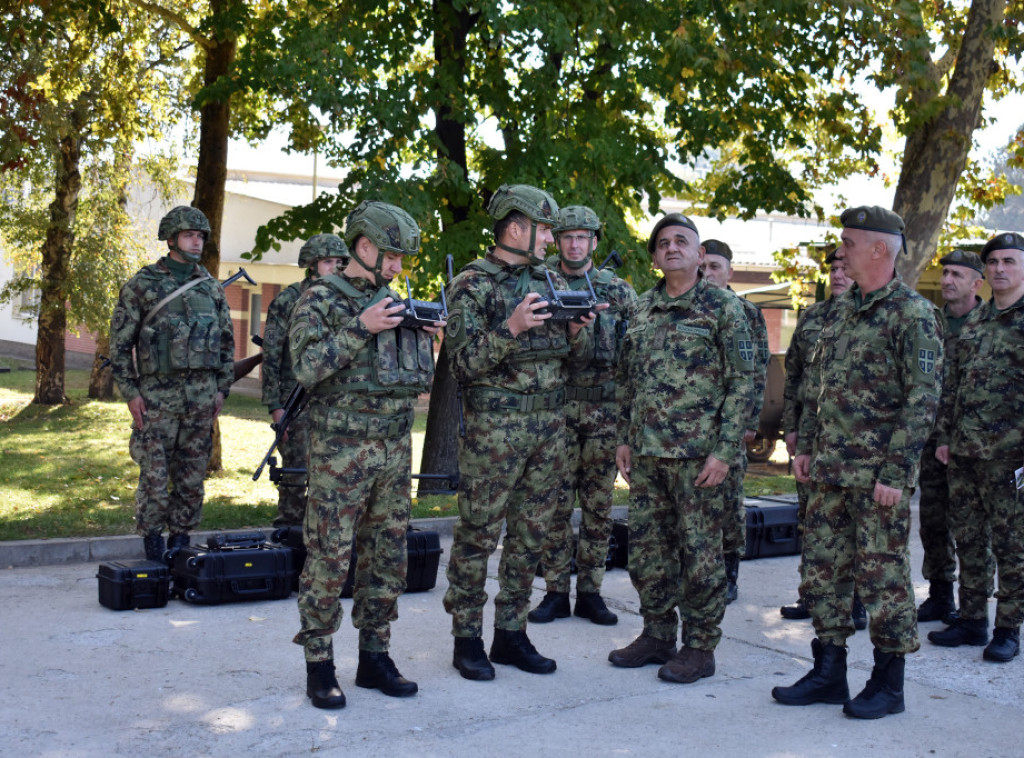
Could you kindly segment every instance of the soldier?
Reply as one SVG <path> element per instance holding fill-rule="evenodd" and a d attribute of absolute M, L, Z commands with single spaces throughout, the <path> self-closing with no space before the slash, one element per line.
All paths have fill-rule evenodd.
<path fill-rule="evenodd" d="M 268 308 L 263 342 L 262 401 L 268 408 L 274 425 L 278 424 L 284 414 L 284 406 L 296 385 L 296 379 L 287 347 L 288 325 L 291 313 L 301 295 L 317 279 L 334 273 L 338 266 L 344 266 L 348 258 L 348 250 L 341 238 L 334 234 L 317 234 L 304 243 L 300 251 L 298 265 L 306 270 L 302 281 L 289 285 L 277 295 Z M 279 483 L 278 514 L 274 522 L 275 526 L 300 525 L 303 521 L 306 505 L 305 476 L 284 475 Z M 308 414 L 302 413 L 291 420 L 279 446 L 283 468 L 305 468 L 307 464 L 309 437 Z"/>
<path fill-rule="evenodd" d="M 941 621 L 951 623 L 957 608 L 953 596 L 953 584 L 957 568 L 954 542 L 949 522 L 949 487 L 947 479 L 947 466 L 935 458 L 938 432 L 936 428 L 925 447 L 921 461 L 919 518 L 919 532 L 924 552 L 922 571 L 924 578 L 929 581 L 929 596 L 918 609 L 918 622 Z M 943 397 L 956 395 L 951 373 L 957 341 L 965 322 L 977 315 L 982 299 L 977 295 L 983 283 L 984 266 L 976 253 L 960 250 L 956 250 L 942 258 L 941 292 L 943 297 L 944 343 L 947 370 L 943 388 Z"/>
<path fill-rule="evenodd" d="M 981 257 L 993 295 L 963 327 L 953 368 L 954 394 L 944 406 L 937 457 L 949 466 L 950 516 L 960 567 L 960 616 L 948 629 L 929 633 L 928 639 L 939 646 L 982 645 L 988 642 L 987 601 L 993 590 L 992 554 L 998 571 L 995 629 L 982 657 L 992 662 L 1008 662 L 1019 654 L 1019 630 L 1024 614 L 1024 512 L 1021 494 L 1024 478 L 1017 472 L 1024 462 L 1024 308 L 1024 235 L 1006 232 L 991 239 L 982 250 Z"/>
<path fill-rule="evenodd" d="M 748 300 L 737 296 L 745 314 L 756 349 L 756 369 L 752 377 L 753 383 L 751 399 L 744 436 L 737 461 L 730 465 L 729 475 L 723 487 L 726 507 L 726 519 L 723 531 L 723 552 L 727 581 L 726 604 L 733 602 L 738 596 L 738 574 L 741 550 L 745 550 L 746 530 L 743 483 L 747 467 L 747 445 L 756 438 L 764 399 L 766 370 L 771 359 L 766 324 L 761 309 Z M 726 243 L 709 238 L 702 245 L 705 255 L 702 269 L 709 284 L 734 292 L 728 283 L 732 276 L 732 250 Z"/>
<path fill-rule="evenodd" d="M 567 279 L 570 290 L 587 290 L 587 272 L 598 298 L 611 307 L 599 313 L 594 326 L 593 351 L 586 365 L 574 370 L 566 386 L 566 475 L 559 490 L 557 504 L 541 562 L 548 591 L 538 607 L 528 614 L 529 622 L 544 623 L 569 616 L 570 563 L 573 545 L 571 519 L 578 495 L 581 514 L 576 562 L 578 571 L 575 615 L 601 625 L 615 625 L 618 619 L 600 596 L 611 529 L 612 496 L 615 478 L 615 369 L 625 328 L 637 301 L 632 286 L 608 269 L 596 271 L 591 257 L 601 234 L 601 223 L 592 209 L 584 206 L 571 206 L 561 209 L 554 232 L 558 253 L 545 263 Z"/>
<path fill-rule="evenodd" d="M 555 505 L 551 492 L 563 475 L 565 463 L 565 386 L 568 358 L 585 359 L 591 346 L 585 324 L 593 321 L 592 313 L 582 323 L 548 322 L 544 253 L 552 238 L 559 206 L 547 192 L 527 185 L 502 185 L 490 200 L 488 211 L 494 220 L 495 247 L 489 248 L 485 257 L 469 263 L 448 285 L 449 325 L 446 335 L 452 372 L 463 388 L 466 434 L 459 441 L 459 511 L 447 574 L 450 585 L 444 599 L 445 610 L 452 615 L 453 665 L 469 680 L 492 680 L 496 674 L 491 662 L 512 665 L 530 673 L 552 673 L 557 662 L 538 653 L 525 633 L 532 583 Z M 484 651 L 482 635 L 488 557 L 496 548 L 504 518 L 507 526 L 498 579 L 500 588 L 495 600 L 494 637 L 489 659 Z M 566 289 L 563 277 L 552 273 L 558 289 Z"/>
<path fill-rule="evenodd" d="M 302 530 L 308 556 L 300 579 L 298 605 L 302 630 L 293 639 L 304 648 L 307 670 L 307 694 L 317 708 L 343 708 L 346 701 L 335 675 L 332 637 L 342 621 L 340 595 L 349 571 L 354 538 L 357 551 L 351 623 L 359 630 L 359 659 L 355 683 L 397 698 L 416 694 L 418 686 L 401 675 L 389 655 L 390 622 L 397 618 L 397 599 L 406 586 L 407 534 L 410 507 L 411 431 L 415 398 L 430 388 L 433 372 L 433 338 L 442 323 L 420 329 L 400 326 L 404 305 L 388 285 L 402 269 L 403 256 L 418 254 L 420 240 L 418 224 L 401 208 L 378 201 L 364 201 L 348 216 L 344 235 L 351 257 L 343 271 L 314 280 L 294 308 L 289 326 L 289 343 L 295 375 L 310 394 L 309 496 Z"/>
<path fill-rule="evenodd" d="M 793 686 L 773 688 L 772 696 L 783 704 L 844 703 L 844 713 L 856 718 L 877 718 L 904 711 L 903 686 L 906 654 L 919 650 L 909 559 L 910 493 L 917 483 L 920 455 L 933 425 L 941 385 L 942 341 L 934 306 L 901 282 L 893 265 L 903 243 L 903 220 L 894 212 L 874 206 L 848 209 L 842 215 L 842 244 L 837 254 L 855 285 L 831 309 L 814 353 L 810 370 L 818 372 L 820 390 L 817 406 L 805 406 L 798 433 L 794 473 L 798 480 L 811 483 L 803 544 L 801 593 L 810 611 L 818 638 L 812 642 L 814 668 Z M 849 613 L 855 586 L 869 611 L 874 667 L 865 689 L 850 701 L 846 674 L 847 638 L 854 633 Z"/>
<path fill-rule="evenodd" d="M 220 284 L 198 263 L 210 228 L 207 218 L 199 209 L 178 205 L 159 221 L 158 239 L 167 242 L 168 255 L 142 269 L 122 287 L 110 326 L 111 369 L 133 420 L 129 449 L 133 460 L 140 465 L 140 477 L 136 495 L 137 530 L 143 539 L 147 559 L 163 561 L 164 552 L 163 528 L 169 529 L 168 547 L 172 549 L 189 546 L 189 533 L 199 525 L 204 494 L 203 482 L 213 445 L 213 425 L 233 382 L 234 337 L 229 308 Z"/>
<path fill-rule="evenodd" d="M 785 356 L 785 371 L 783 423 L 787 452 L 791 458 L 796 455 L 796 446 L 799 424 L 804 408 L 817 402 L 818 385 L 809 367 L 810 358 L 825 322 L 836 305 L 836 299 L 850 288 L 852 282 L 846 275 L 844 261 L 836 259 L 837 249 L 832 249 L 825 257 L 825 264 L 829 266 L 830 295 L 828 299 L 811 305 L 801 313 Z M 794 620 L 810 619 L 810 614 L 801 595 L 796 602 L 782 607 L 779 611 L 784 618 Z M 810 485 L 797 480 L 799 529 L 803 530 Z M 860 623 L 854 618 L 856 629 L 866 628 L 866 614 Z"/>
<path fill-rule="evenodd" d="M 619 415 L 616 461 L 619 472 L 630 485 L 629 574 L 639 594 L 644 624 L 642 635 L 625 648 L 611 651 L 609 660 L 619 667 L 637 667 L 654 662 L 662 664 L 657 676 L 669 682 L 688 683 L 715 674 L 714 650 L 720 639 L 725 606 L 726 578 L 722 555 L 725 508 L 723 485 L 738 459 L 748 418 L 756 355 L 744 310 L 734 295 L 708 283 L 699 267 L 705 257 L 694 222 L 675 212 L 657 221 L 647 246 L 654 266 L 664 278 L 640 298 L 636 314 L 627 331 L 616 381 Z M 682 620 L 682 646 L 676 651 L 675 638 Z"/>

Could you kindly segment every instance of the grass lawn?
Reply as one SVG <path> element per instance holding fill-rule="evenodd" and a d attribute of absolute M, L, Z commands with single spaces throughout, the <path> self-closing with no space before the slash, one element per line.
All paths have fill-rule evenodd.
<path fill-rule="evenodd" d="M 88 371 L 67 371 L 66 391 L 72 402 L 68 406 L 32 406 L 35 372 L 17 369 L 14 361 L 0 360 L 0 366 L 15 366 L 9 373 L 0 373 L 0 540 L 134 534 L 134 496 L 139 470 L 127 452 L 131 420 L 124 402 L 100 402 L 87 399 Z M 202 528 L 207 529 L 239 529 L 269 526 L 276 512 L 277 491 L 265 472 L 257 483 L 252 481 L 253 472 L 272 441 L 265 408 L 254 398 L 232 393 L 221 415 L 223 470 L 207 479 Z M 456 515 L 456 497 L 433 495 L 413 499 L 413 518 Z M 794 492 L 792 476 L 759 477 L 750 475 L 745 484 L 748 495 Z M 426 413 L 418 414 L 413 430 L 413 460 L 416 470 L 421 457 Z M 628 491 L 619 479 L 614 495 L 615 505 L 628 505 Z"/>

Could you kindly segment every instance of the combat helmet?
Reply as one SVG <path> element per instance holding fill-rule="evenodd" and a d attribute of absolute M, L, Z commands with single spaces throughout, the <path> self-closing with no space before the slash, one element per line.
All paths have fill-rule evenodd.
<path fill-rule="evenodd" d="M 335 257 L 347 260 L 350 253 L 345 243 L 338 235 L 331 233 L 321 233 L 313 236 L 303 244 L 299 252 L 298 265 L 302 268 L 313 268 L 319 260 Z"/>
<path fill-rule="evenodd" d="M 204 235 L 204 239 L 208 238 L 211 232 L 209 221 L 203 212 L 196 208 L 188 206 L 177 206 L 169 211 L 159 222 L 157 239 L 162 241 L 167 240 L 171 241 L 169 247 L 190 262 L 195 263 L 199 261 L 200 256 L 180 249 L 177 244 L 177 234 L 184 231 L 201 231 Z"/>
<path fill-rule="evenodd" d="M 496 220 L 501 220 L 514 211 L 519 211 L 531 221 L 530 239 L 528 249 L 522 250 L 508 247 L 499 243 L 499 247 L 518 256 L 524 257 L 537 262 L 533 252 L 538 224 L 556 225 L 559 208 L 557 203 L 548 192 L 532 186 L 523 184 L 500 185 L 492 196 L 488 206 L 488 213 Z"/>
<path fill-rule="evenodd" d="M 559 256 L 563 264 L 570 269 L 582 269 L 591 261 L 593 252 L 601 235 L 602 227 L 596 213 L 591 208 L 581 205 L 563 207 L 557 214 L 557 222 L 552 230 L 557 241 L 561 233 L 573 230 L 587 230 L 591 232 L 587 253 L 585 257 L 578 261 L 569 260 L 559 251 Z"/>
<path fill-rule="evenodd" d="M 381 287 L 387 284 L 381 273 L 385 251 L 405 255 L 418 255 L 420 244 L 420 230 L 414 219 L 406 212 L 397 206 L 374 200 L 365 200 L 347 216 L 345 227 L 345 240 L 349 248 L 354 251 L 356 240 L 361 236 L 367 237 L 378 249 L 377 259 L 372 270 L 354 252 L 351 257 L 361 267 L 374 275 L 375 284 Z"/>

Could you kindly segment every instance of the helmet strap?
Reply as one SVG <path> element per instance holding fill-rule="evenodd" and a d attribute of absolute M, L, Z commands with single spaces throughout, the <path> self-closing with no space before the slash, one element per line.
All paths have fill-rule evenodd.
<path fill-rule="evenodd" d="M 537 223 L 531 219 L 530 224 L 530 236 L 528 248 L 524 250 L 510 247 L 500 242 L 496 242 L 496 246 L 516 256 L 526 258 L 528 263 L 537 264 L 543 263 L 543 257 L 539 258 L 534 255 L 534 250 L 536 242 Z"/>
<path fill-rule="evenodd" d="M 563 265 L 570 270 L 578 270 L 584 268 L 592 260 L 592 256 L 596 245 L 596 236 L 592 233 L 588 242 L 588 250 L 586 256 L 582 259 L 578 261 L 569 260 L 562 252 L 559 246 L 559 256 Z"/>
<path fill-rule="evenodd" d="M 201 253 L 193 253 L 185 251 L 178 246 L 178 235 L 182 232 L 176 232 L 173 236 L 173 242 L 169 242 L 169 250 L 177 253 L 188 263 L 198 264 L 201 259 Z"/>
<path fill-rule="evenodd" d="M 384 251 L 378 247 L 375 265 L 372 268 L 364 262 L 356 249 L 353 249 L 351 259 L 355 261 L 360 268 L 373 275 L 373 280 L 376 286 L 381 287 L 387 286 L 388 282 L 382 277 L 382 269 L 384 257 Z M 355 245 L 358 246 L 358 240 Z"/>

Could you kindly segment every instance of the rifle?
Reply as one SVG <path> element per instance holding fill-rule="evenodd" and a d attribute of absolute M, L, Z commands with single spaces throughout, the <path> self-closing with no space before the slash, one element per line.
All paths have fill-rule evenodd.
<path fill-rule="evenodd" d="M 616 250 L 612 250 L 598 268 L 598 270 L 602 270 L 610 264 L 612 268 L 617 268 L 623 266 L 623 261 L 620 254 Z"/>
<path fill-rule="evenodd" d="M 290 424 L 304 409 L 309 399 L 304 387 L 297 382 L 283 407 L 284 412 L 279 421 L 270 425 L 275 432 L 275 439 L 252 477 L 253 481 L 257 481 L 265 467 L 269 461 L 272 469 L 271 478 L 275 482 L 275 472 L 286 473 L 301 473 L 286 469 L 277 469 L 275 461 L 271 462 L 273 454 L 282 441 Z M 300 472 L 305 474 L 305 469 Z"/>
<path fill-rule="evenodd" d="M 256 366 L 263 362 L 264 354 L 262 351 L 254 355 L 234 362 L 233 366 L 234 372 L 234 381 L 236 382 L 248 375 Z M 251 341 L 257 346 L 262 347 L 263 343 L 263 338 L 256 334 L 252 334 Z"/>
<path fill-rule="evenodd" d="M 452 376 L 456 383 L 456 394 L 459 417 L 459 436 L 464 438 L 466 432 L 463 411 L 462 387 L 460 382 Z M 453 254 L 448 254 L 445 259 L 447 278 L 447 284 L 450 284 L 453 278 Z M 447 307 L 445 302 L 446 318 L 447 316 Z M 442 288 L 442 298 L 445 292 Z"/>

